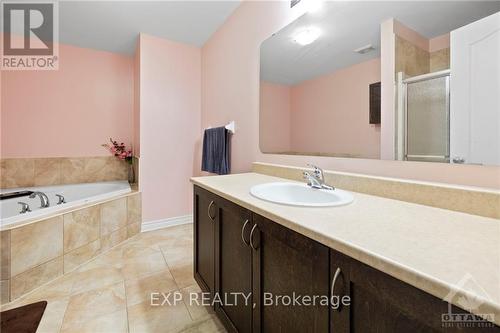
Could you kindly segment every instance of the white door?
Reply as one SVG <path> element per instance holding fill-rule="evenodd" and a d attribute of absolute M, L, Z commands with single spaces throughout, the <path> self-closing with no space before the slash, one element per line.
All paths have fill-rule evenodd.
<path fill-rule="evenodd" d="M 450 105 L 450 158 L 453 163 L 464 163 L 490 165 L 500 165 L 500 12 L 492 15 L 451 32 L 451 46 Z"/>

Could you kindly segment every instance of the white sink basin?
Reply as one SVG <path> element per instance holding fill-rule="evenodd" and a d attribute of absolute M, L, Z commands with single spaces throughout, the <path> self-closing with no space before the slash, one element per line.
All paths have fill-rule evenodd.
<path fill-rule="evenodd" d="M 327 207 L 345 205 L 351 203 L 354 198 L 350 193 L 339 189 L 332 190 L 314 189 L 305 184 L 295 183 L 278 182 L 274 183 L 269 183 L 253 186 L 250 191 L 251 194 L 256 197 L 263 200 L 281 204 L 297 206 L 312 207 Z"/>

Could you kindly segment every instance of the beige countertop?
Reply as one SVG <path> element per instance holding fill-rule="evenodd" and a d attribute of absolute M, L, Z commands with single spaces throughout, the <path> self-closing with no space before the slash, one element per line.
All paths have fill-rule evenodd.
<path fill-rule="evenodd" d="M 390 199 L 353 192 L 355 202 L 346 206 L 323 208 L 309 208 L 288 206 L 271 203 L 253 197 L 249 191 L 253 185 L 271 182 L 293 182 L 289 180 L 255 173 L 246 173 L 223 176 L 197 177 L 192 179 L 193 183 L 306 236 L 429 293 L 476 314 L 493 314 L 495 323 L 500 326 L 500 220 L 457 212 Z"/>

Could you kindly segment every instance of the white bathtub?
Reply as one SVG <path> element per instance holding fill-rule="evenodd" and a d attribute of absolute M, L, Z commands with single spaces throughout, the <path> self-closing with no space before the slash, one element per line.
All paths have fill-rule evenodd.
<path fill-rule="evenodd" d="M 44 208 L 40 208 L 40 199 L 38 196 L 32 199 L 28 197 L 21 197 L 0 201 L 0 207 L 1 227 L 3 228 L 7 225 L 33 219 L 44 218 L 72 208 L 91 203 L 97 202 L 120 195 L 125 194 L 131 191 L 130 184 L 126 181 L 113 181 L 111 182 L 87 183 L 81 184 L 63 185 L 36 187 L 8 189 L 4 189 L 0 190 L 1 193 L 8 193 L 22 190 L 37 191 L 43 192 L 49 197 L 50 207 Z M 27 203 L 32 211 L 22 214 L 19 212 L 21 207 L 17 202 L 23 202 Z M 67 203 L 57 205 L 58 199 L 56 194 L 63 195 Z"/>

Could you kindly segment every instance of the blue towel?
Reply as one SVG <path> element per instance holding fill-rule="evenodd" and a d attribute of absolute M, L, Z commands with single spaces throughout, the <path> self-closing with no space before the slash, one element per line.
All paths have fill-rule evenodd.
<path fill-rule="evenodd" d="M 204 133 L 202 159 L 202 170 L 220 175 L 229 174 L 230 172 L 230 132 L 224 127 L 205 129 Z"/>

